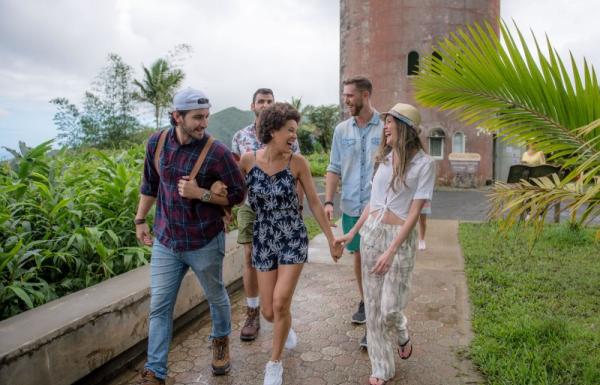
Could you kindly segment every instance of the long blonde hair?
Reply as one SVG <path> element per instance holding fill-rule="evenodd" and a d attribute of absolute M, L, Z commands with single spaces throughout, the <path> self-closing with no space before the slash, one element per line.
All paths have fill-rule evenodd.
<path fill-rule="evenodd" d="M 382 130 L 381 139 L 375 158 L 374 171 L 374 176 L 380 164 L 387 162 L 387 156 L 393 151 L 393 156 L 399 160 L 395 166 L 392 162 L 393 175 L 388 188 L 390 188 L 395 192 L 399 182 L 405 183 L 405 179 L 407 168 L 412 156 L 419 150 L 423 150 L 423 145 L 420 139 L 417 129 L 403 122 L 397 118 L 387 114 L 392 117 L 396 125 L 395 129 L 397 133 L 398 140 L 390 146 L 386 144 L 385 128 Z"/>

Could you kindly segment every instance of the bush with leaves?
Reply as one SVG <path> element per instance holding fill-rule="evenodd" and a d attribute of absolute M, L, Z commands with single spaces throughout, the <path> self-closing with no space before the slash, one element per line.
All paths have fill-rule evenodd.
<path fill-rule="evenodd" d="M 147 263 L 150 250 L 138 246 L 132 221 L 137 205 L 144 149 L 141 145 L 127 151 L 108 153 L 96 150 L 76 152 L 64 150 L 50 156 L 51 140 L 31 149 L 21 144 L 20 153 L 12 150 L 15 160 L 3 163 L 0 175 L 0 303 L 2 319 L 39 305 L 66 294 Z"/>

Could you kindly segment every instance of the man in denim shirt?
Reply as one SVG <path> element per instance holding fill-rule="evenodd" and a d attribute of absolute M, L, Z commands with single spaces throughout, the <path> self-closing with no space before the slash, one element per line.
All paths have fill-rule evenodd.
<path fill-rule="evenodd" d="M 372 84 L 368 78 L 357 76 L 344 81 L 342 97 L 351 117 L 337 125 L 334 132 L 330 157 L 330 162 L 327 168 L 326 183 L 326 200 L 324 204 L 325 210 L 331 221 L 333 217 L 333 198 L 341 178 L 341 199 L 342 225 L 344 233 L 348 232 L 355 224 L 370 199 L 372 172 L 373 174 L 374 157 L 380 142 L 383 128 L 383 122 L 371 104 Z M 361 299 L 357 311 L 352 317 L 352 322 L 358 324 L 364 324 L 366 320 L 364 309 L 361 270 L 360 245 L 360 235 L 356 236 L 346 247 L 349 251 L 354 253 L 354 268 Z M 366 333 L 360 343 L 361 347 L 367 347 Z"/>

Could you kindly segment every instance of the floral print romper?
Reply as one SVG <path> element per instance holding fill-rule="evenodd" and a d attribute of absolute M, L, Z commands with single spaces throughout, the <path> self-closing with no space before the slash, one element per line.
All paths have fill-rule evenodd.
<path fill-rule="evenodd" d="M 308 242 L 308 234 L 299 210 L 299 201 L 295 186 L 297 181 L 292 174 L 288 163 L 286 168 L 270 176 L 255 164 L 246 176 L 246 182 L 248 189 L 248 202 L 257 215 L 253 228 L 252 265 L 259 271 L 264 272 L 277 269 L 279 265 L 288 264 L 301 264 L 307 262 Z"/>

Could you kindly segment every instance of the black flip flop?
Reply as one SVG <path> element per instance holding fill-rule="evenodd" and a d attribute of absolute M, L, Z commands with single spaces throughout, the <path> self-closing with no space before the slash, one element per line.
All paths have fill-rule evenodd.
<path fill-rule="evenodd" d="M 410 338 L 403 344 L 399 344 L 398 349 L 398 353 L 401 359 L 405 360 L 409 358 L 412 354 L 413 349 L 412 344 Z M 410 350 L 407 356 L 403 356 L 403 354 L 405 350 L 405 348 L 410 342 Z"/>

